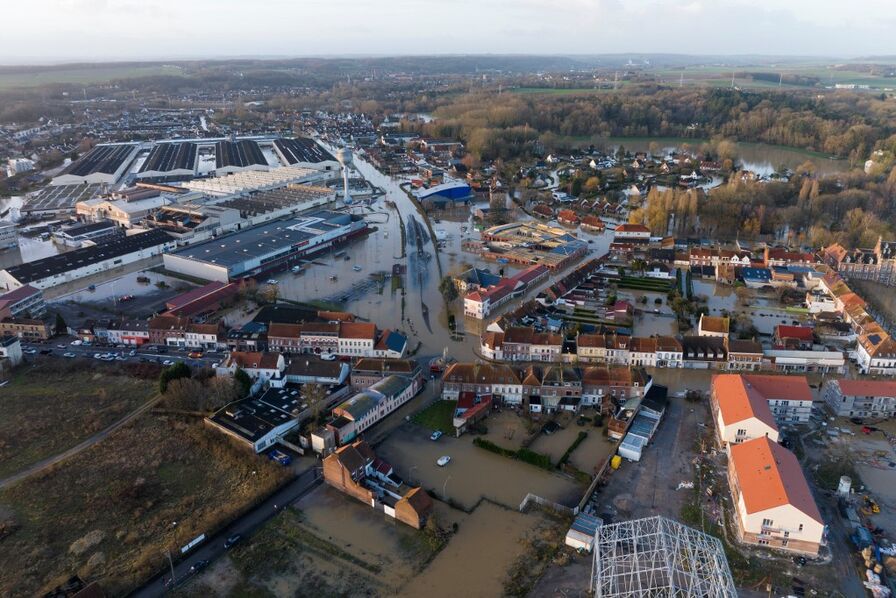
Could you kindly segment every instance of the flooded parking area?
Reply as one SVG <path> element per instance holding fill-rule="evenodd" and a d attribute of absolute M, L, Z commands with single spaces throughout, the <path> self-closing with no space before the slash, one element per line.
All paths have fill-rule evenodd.
<path fill-rule="evenodd" d="M 393 465 L 408 482 L 422 485 L 436 497 L 444 497 L 466 509 L 472 509 L 483 497 L 511 508 L 518 508 L 528 492 L 568 506 L 576 505 L 585 489 L 569 477 L 547 471 L 531 465 L 495 454 L 475 446 L 471 435 L 454 438 L 446 435 L 436 442 L 429 440 L 429 430 L 406 423 L 392 433 L 388 439 L 376 447 L 377 454 Z M 451 461 L 446 467 L 439 467 L 435 462 L 443 455 L 451 456 Z"/>
<path fill-rule="evenodd" d="M 520 540 L 539 525 L 539 516 L 506 509 L 488 502 L 484 502 L 459 525 L 458 531 L 423 573 L 402 589 L 398 596 L 413 598 L 423 596 L 434 597 L 486 597 L 502 595 L 507 571 L 513 562 L 523 554 L 524 547 Z"/>

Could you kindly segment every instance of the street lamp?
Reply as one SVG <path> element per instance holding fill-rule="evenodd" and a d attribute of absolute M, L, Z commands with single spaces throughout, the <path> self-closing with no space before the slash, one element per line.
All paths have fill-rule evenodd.
<path fill-rule="evenodd" d="M 443 495 L 442 493 L 443 498 L 447 499 L 446 489 L 448 481 L 450 481 L 451 478 L 450 474 L 445 481 L 443 485 Z"/>

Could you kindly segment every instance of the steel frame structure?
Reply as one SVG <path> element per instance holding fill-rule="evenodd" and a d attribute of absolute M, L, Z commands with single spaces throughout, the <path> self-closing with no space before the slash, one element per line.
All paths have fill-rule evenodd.
<path fill-rule="evenodd" d="M 656 516 L 601 526 L 596 530 L 591 585 L 590 589 L 595 598 L 636 597 L 683 597 L 736 598 L 737 594 L 722 544 L 719 539 L 664 517 Z"/>

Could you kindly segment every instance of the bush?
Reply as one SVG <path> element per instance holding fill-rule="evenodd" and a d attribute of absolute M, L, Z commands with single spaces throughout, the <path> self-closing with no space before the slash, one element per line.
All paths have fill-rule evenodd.
<path fill-rule="evenodd" d="M 191 370 L 184 362 L 178 362 L 162 370 L 159 379 L 159 388 L 162 395 L 166 392 L 171 381 L 183 378 L 189 378 L 191 375 Z"/>
<path fill-rule="evenodd" d="M 586 439 L 588 434 L 584 431 L 580 431 L 577 436 L 577 437 L 570 446 L 565 452 L 559 461 L 558 465 L 564 465 L 568 460 L 571 455 L 580 444 Z"/>
<path fill-rule="evenodd" d="M 549 457 L 526 448 L 522 448 L 517 451 L 515 451 L 501 447 L 490 441 L 477 436 L 472 442 L 475 446 L 506 457 L 515 459 L 549 470 L 554 469 Z"/>

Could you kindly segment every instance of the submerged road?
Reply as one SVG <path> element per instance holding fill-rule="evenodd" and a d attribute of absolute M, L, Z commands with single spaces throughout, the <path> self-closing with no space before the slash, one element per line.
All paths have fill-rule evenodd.
<path fill-rule="evenodd" d="M 201 561 L 210 562 L 224 555 L 227 550 L 223 546 L 228 537 L 238 534 L 243 537 L 241 542 L 249 541 L 258 529 L 284 509 L 300 499 L 322 483 L 319 470 L 315 467 L 303 473 L 263 502 L 215 534 L 208 538 L 181 561 L 174 563 L 174 588 L 186 582 L 198 571 L 191 568 Z M 172 589 L 170 582 L 171 572 L 165 553 L 159 553 L 159 564 L 165 564 L 164 571 L 157 574 L 144 585 L 129 595 L 135 598 L 153 598 L 162 596 Z M 172 559 L 176 559 L 179 555 L 171 554 Z"/>

